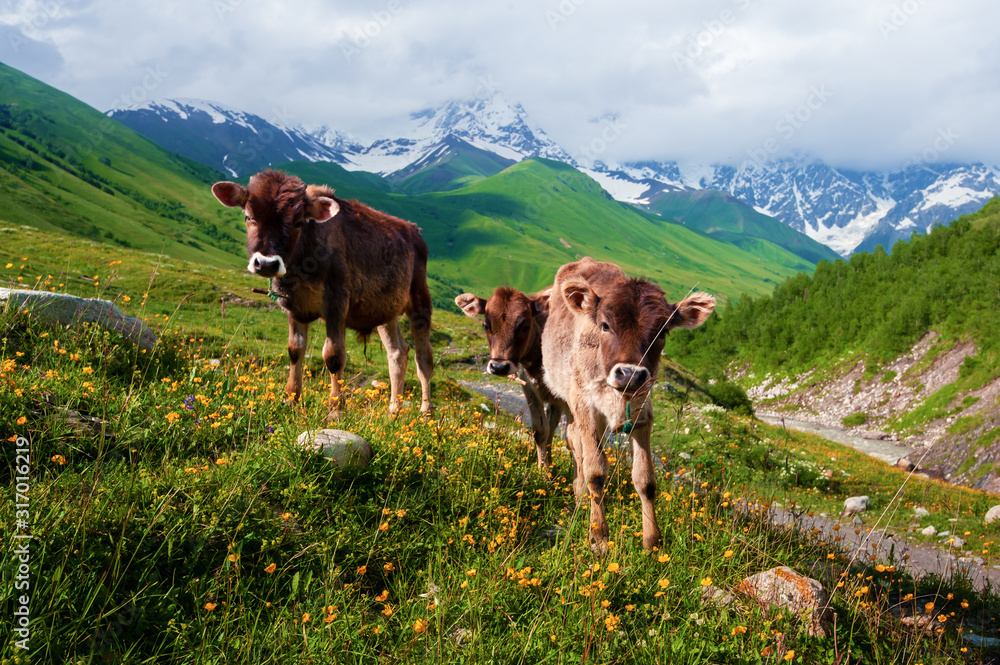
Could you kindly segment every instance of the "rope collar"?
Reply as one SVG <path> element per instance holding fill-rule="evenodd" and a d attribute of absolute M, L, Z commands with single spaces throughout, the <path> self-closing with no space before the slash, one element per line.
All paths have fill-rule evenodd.
<path fill-rule="evenodd" d="M 258 294 L 267 295 L 271 301 L 276 302 L 280 296 L 285 298 L 289 297 L 285 294 L 278 292 L 273 289 L 273 281 L 269 286 L 268 290 L 261 289 L 256 287 L 251 289 L 252 292 Z"/>
<path fill-rule="evenodd" d="M 630 434 L 633 429 L 634 425 L 631 416 L 631 402 L 627 400 L 626 405 L 626 419 L 622 427 L 622 431 L 626 434 Z"/>

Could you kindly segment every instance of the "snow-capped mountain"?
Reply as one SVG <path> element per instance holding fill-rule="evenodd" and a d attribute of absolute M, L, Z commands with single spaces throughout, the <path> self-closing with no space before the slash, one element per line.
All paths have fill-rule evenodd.
<path fill-rule="evenodd" d="M 908 238 L 915 231 L 926 233 L 934 224 L 947 223 L 959 216 L 977 210 L 1000 191 L 1000 169 L 979 164 L 922 164 L 895 171 L 884 172 L 837 169 L 821 162 L 802 159 L 785 159 L 763 165 L 751 162 L 735 167 L 726 165 L 681 165 L 675 162 L 645 162 L 617 165 L 598 164 L 596 168 L 605 174 L 601 184 L 617 198 L 641 205 L 654 201 L 660 192 L 679 189 L 713 189 L 728 193 L 761 212 L 774 217 L 845 256 L 855 251 L 869 251 L 879 244 L 889 249 L 897 240 Z"/>
<path fill-rule="evenodd" d="M 1000 192 L 1000 169 L 980 164 L 915 164 L 892 172 L 843 170 L 809 158 L 789 158 L 764 164 L 748 161 L 740 165 L 683 164 L 672 161 L 649 161 L 618 164 L 597 163 L 584 168 L 534 124 L 520 104 L 511 104 L 498 95 L 489 98 L 450 102 L 440 107 L 417 112 L 402 120 L 392 135 L 361 140 L 333 128 L 292 126 L 201 100 L 164 100 L 107 112 L 113 117 L 169 149 L 238 177 L 272 164 L 293 160 L 332 161 L 350 170 L 370 171 L 397 181 L 444 162 L 449 154 L 473 150 L 495 155 L 495 168 L 530 157 L 543 157 L 571 164 L 599 182 L 615 199 L 647 207 L 668 191 L 709 189 L 722 191 L 847 256 L 856 251 L 868 251 L 880 244 L 888 248 L 898 240 L 973 211 Z"/>
<path fill-rule="evenodd" d="M 520 104 L 509 104 L 500 95 L 489 98 L 450 102 L 437 109 L 428 109 L 411 114 L 395 137 L 374 139 L 367 147 L 345 151 L 350 162 L 345 167 L 386 175 L 400 171 L 414 163 L 429 158 L 451 139 L 457 138 L 472 146 L 515 162 L 530 157 L 542 157 L 574 164 L 573 159 L 540 129 L 531 125 L 526 112 Z M 330 129 L 321 128 L 312 133 L 313 137 L 332 148 L 340 149 L 339 144 L 329 141 Z"/>
<path fill-rule="evenodd" d="M 129 107 L 110 109 L 106 114 L 166 148 L 235 177 L 253 172 L 274 163 L 296 160 L 346 162 L 344 152 L 362 149 L 346 135 L 327 131 L 320 138 L 298 129 L 283 126 L 280 122 L 270 122 L 259 116 L 234 109 L 209 101 L 190 99 L 166 99 Z"/>

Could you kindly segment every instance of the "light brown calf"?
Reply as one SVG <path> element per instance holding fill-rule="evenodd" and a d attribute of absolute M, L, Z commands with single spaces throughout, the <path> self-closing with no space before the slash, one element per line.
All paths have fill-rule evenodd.
<path fill-rule="evenodd" d="M 585 488 L 591 499 L 591 545 L 596 553 L 606 554 L 609 531 L 604 512 L 605 485 L 609 469 L 601 444 L 607 434 L 619 430 L 628 433 L 633 453 L 632 481 L 642 505 L 643 545 L 650 550 L 661 542 L 655 514 L 656 485 L 650 449 L 650 435 L 653 417 L 649 393 L 655 380 L 667 330 L 678 327 L 693 328 L 701 325 L 716 307 L 713 296 L 697 292 L 674 306 L 668 303 L 661 288 L 642 279 L 629 279 L 618 266 L 587 258 L 563 266 L 557 273 L 550 301 L 550 313 L 542 337 L 542 352 L 545 359 L 544 379 L 554 395 L 567 403 L 570 411 L 568 437 L 578 458 L 574 487 L 578 502 L 583 500 Z"/>
<path fill-rule="evenodd" d="M 428 249 L 415 224 L 376 211 L 358 201 L 338 199 L 328 187 L 304 184 L 299 178 L 268 169 L 252 176 L 246 188 L 232 182 L 218 182 L 211 189 L 222 204 L 243 209 L 246 219 L 249 272 L 271 280 L 271 290 L 289 317 L 288 352 L 291 364 L 286 390 L 290 397 L 298 400 L 302 389 L 302 371 L 309 323 L 324 318 L 327 332 L 322 354 L 331 378 L 329 419 L 338 418 L 343 409 L 340 380 L 346 360 L 345 334 L 347 327 L 365 336 L 377 329 L 388 356 L 391 391 L 389 412 L 398 410 L 407 364 L 408 348 L 397 323 L 401 313 L 409 317 L 414 341 L 418 377 L 422 387 L 421 412 L 430 412 L 430 380 L 434 362 L 430 342 L 431 300 L 426 280 Z"/>
<path fill-rule="evenodd" d="M 551 442 L 566 405 L 552 395 L 543 380 L 543 362 L 541 344 L 542 333 L 547 319 L 550 289 L 529 296 L 513 288 L 501 287 L 487 300 L 470 293 L 458 295 L 454 301 L 468 317 L 483 317 L 483 326 L 487 334 L 490 355 L 486 371 L 495 376 L 515 376 L 520 365 L 523 390 L 530 414 L 539 468 L 551 467 Z"/>

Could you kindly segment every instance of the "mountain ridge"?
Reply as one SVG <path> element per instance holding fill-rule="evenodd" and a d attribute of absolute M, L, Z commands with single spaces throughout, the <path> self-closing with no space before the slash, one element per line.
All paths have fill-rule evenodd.
<path fill-rule="evenodd" d="M 774 245 L 762 258 L 611 199 L 597 183 L 565 163 L 537 158 L 519 161 L 495 173 L 502 163 L 474 163 L 475 150 L 456 140 L 452 145 L 468 159 L 454 175 L 470 179 L 458 189 L 410 194 L 396 192 L 397 183 L 376 174 L 348 170 L 336 163 L 300 161 L 278 166 L 301 174 L 306 181 L 334 185 L 341 196 L 353 197 L 421 225 L 430 250 L 429 280 L 436 307 L 454 308 L 454 296 L 466 290 L 488 291 L 503 283 L 527 290 L 544 288 L 560 265 L 587 254 L 618 263 L 634 274 L 646 275 L 674 293 L 698 283 L 731 300 L 745 292 L 760 296 L 797 271 L 813 269 L 815 265 Z M 244 216 L 220 205 L 211 193 L 211 184 L 227 176 L 192 160 L 171 152 L 80 101 L 9 67 L 0 66 L 0 193 L 5 203 L 0 215 L 1 228 L 21 225 L 63 233 L 71 244 L 74 236 L 178 259 L 241 270 L 246 265 Z M 187 109 L 211 124 L 230 110 L 189 104 Z M 253 118 L 243 118 L 244 130 L 254 134 Z"/>
<path fill-rule="evenodd" d="M 487 97 L 448 102 L 440 107 L 411 113 L 395 136 L 376 137 L 367 142 L 324 126 L 309 128 L 270 123 L 270 143 L 261 138 L 262 126 L 242 112 L 228 108 L 234 126 L 253 124 L 257 131 L 243 127 L 246 145 L 234 147 L 226 139 L 221 142 L 240 152 L 227 163 L 216 161 L 209 164 L 242 175 L 268 164 L 297 159 L 332 161 L 352 170 L 364 170 L 401 181 L 415 165 L 432 160 L 442 144 L 455 139 L 495 156 L 497 162 L 543 157 L 572 165 L 597 180 L 615 199 L 643 207 L 667 191 L 718 190 L 833 249 L 843 257 L 881 245 L 889 251 L 894 243 L 978 209 L 1000 190 L 1000 169 L 990 165 L 915 161 L 900 168 L 880 171 L 839 168 L 808 157 L 787 158 L 765 163 L 748 160 L 738 165 L 681 163 L 668 160 L 581 164 L 536 127 L 521 104 L 507 102 L 500 94 Z M 108 114 L 141 131 L 140 121 L 153 139 L 162 143 L 166 125 L 176 125 L 180 115 L 168 116 L 169 105 L 160 106 L 159 125 L 141 117 L 153 107 L 150 102 L 138 110 L 114 109 Z M 201 121 L 199 143 L 211 142 L 211 133 L 221 131 L 213 115 L 207 111 Z M 218 114 L 227 107 L 209 102 L 199 102 Z M 232 169 L 232 161 L 242 155 L 241 169 Z M 452 177 L 439 177 L 449 187 L 456 185 Z"/>

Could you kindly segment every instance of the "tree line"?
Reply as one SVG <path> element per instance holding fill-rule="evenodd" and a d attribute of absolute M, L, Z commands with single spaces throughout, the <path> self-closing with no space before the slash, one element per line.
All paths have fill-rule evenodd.
<path fill-rule="evenodd" d="M 854 254 L 848 261 L 820 262 L 812 275 L 801 272 L 777 286 L 771 295 L 754 299 L 745 295 L 715 313 L 702 328 L 692 331 L 675 331 L 669 336 L 666 351 L 670 357 L 710 375 L 719 375 L 735 361 L 751 364 L 755 371 L 799 372 L 831 363 L 845 356 L 864 355 L 870 364 L 890 361 L 908 350 L 931 329 L 945 335 L 971 338 L 981 350 L 981 357 L 994 357 L 1000 343 L 1000 202 L 996 196 L 979 213 L 963 216 L 948 226 L 936 225 L 930 233 L 896 243 L 889 255 L 880 246 L 874 252 Z"/>

